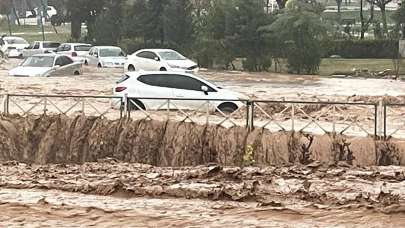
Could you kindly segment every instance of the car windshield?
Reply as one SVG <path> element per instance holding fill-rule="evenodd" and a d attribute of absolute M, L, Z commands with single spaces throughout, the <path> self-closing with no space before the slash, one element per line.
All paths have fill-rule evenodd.
<path fill-rule="evenodd" d="M 165 60 L 186 60 L 186 58 L 180 54 L 174 51 L 163 51 L 159 52 L 159 55 Z"/>
<path fill-rule="evenodd" d="M 46 48 L 58 48 L 60 45 L 60 43 L 48 42 L 50 43 L 47 42 L 45 43 L 43 43 L 43 47 Z"/>
<path fill-rule="evenodd" d="M 91 49 L 91 45 L 78 45 L 74 47 L 74 51 L 89 51 Z"/>
<path fill-rule="evenodd" d="M 3 40 L 7 41 L 8 44 L 28 44 L 28 42 L 21 38 L 6 38 Z"/>
<path fill-rule="evenodd" d="M 54 57 L 52 56 L 31 56 L 33 57 L 28 57 L 21 65 L 21 66 L 26 67 L 53 67 L 54 59 Z"/>
<path fill-rule="evenodd" d="M 100 57 L 115 57 L 124 56 L 124 54 L 120 48 L 110 48 L 108 49 L 100 49 Z"/>

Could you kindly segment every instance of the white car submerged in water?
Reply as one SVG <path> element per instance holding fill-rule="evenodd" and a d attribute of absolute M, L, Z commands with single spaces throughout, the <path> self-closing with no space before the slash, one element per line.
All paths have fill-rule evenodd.
<path fill-rule="evenodd" d="M 129 56 L 127 61 L 124 67 L 125 71 L 137 71 L 141 70 L 146 71 L 171 71 L 189 73 L 196 73 L 199 69 L 197 64 L 191 60 L 185 57 L 179 53 L 173 50 L 169 49 L 144 49 L 136 52 Z"/>
<path fill-rule="evenodd" d="M 9 76 L 32 77 L 41 77 L 64 75 L 80 75 L 82 72 L 82 64 L 75 62 L 69 57 L 64 55 L 50 54 L 42 54 L 38 55 L 35 55 L 27 58 L 17 67 L 9 71 Z"/>
<path fill-rule="evenodd" d="M 210 111 L 216 111 L 218 109 L 225 113 L 231 113 L 237 110 L 245 104 L 239 100 L 245 100 L 249 99 L 245 95 L 219 87 L 203 79 L 191 74 L 174 72 L 149 72 L 141 71 L 139 72 L 128 72 L 123 77 L 116 85 L 113 90 L 115 96 L 125 97 L 125 93 L 133 101 L 129 103 L 129 109 L 137 109 L 141 108 L 147 110 L 151 110 L 166 109 L 168 105 L 164 105 L 168 99 L 179 99 L 171 101 L 173 105 L 170 109 L 198 110 L 205 111 L 204 105 L 208 102 L 205 100 L 210 100 Z M 166 99 L 141 99 L 143 98 L 168 98 Z M 116 104 L 118 102 L 112 102 Z"/>
<path fill-rule="evenodd" d="M 96 46 L 92 48 L 91 48 L 87 56 L 86 55 L 85 65 L 89 65 L 96 66 L 100 68 L 122 68 L 124 65 L 127 59 L 126 55 L 122 50 L 121 48 L 113 46 Z"/>

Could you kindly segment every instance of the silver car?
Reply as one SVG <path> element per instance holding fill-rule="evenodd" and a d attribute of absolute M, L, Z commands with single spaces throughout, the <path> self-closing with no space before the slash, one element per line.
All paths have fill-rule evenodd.
<path fill-rule="evenodd" d="M 74 61 L 69 57 L 64 55 L 50 54 L 39 54 L 27 58 L 17 67 L 9 71 L 9 76 L 18 76 L 27 77 L 31 76 L 38 77 L 58 76 L 75 75 L 80 75 L 82 72 L 82 64 Z"/>
<path fill-rule="evenodd" d="M 86 57 L 85 64 L 88 65 L 96 66 L 100 68 L 123 68 L 124 65 L 126 61 L 127 60 L 126 55 L 122 50 L 121 48 L 113 46 L 96 46 L 91 49 L 90 49 L 89 53 Z"/>

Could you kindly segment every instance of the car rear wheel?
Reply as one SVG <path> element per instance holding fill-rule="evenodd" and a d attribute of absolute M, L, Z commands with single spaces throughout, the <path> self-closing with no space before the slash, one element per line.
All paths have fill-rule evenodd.
<path fill-rule="evenodd" d="M 87 59 L 84 63 L 84 65 L 88 66 L 89 65 L 87 61 Z"/>
<path fill-rule="evenodd" d="M 78 76 L 76 75 L 80 75 L 80 72 L 79 71 L 75 71 L 74 74 L 74 75 Z"/>
<path fill-rule="evenodd" d="M 219 106 L 218 107 L 219 110 L 224 113 L 229 114 L 233 113 L 234 112 L 238 109 L 238 106 L 237 105 L 233 103 L 227 102 L 228 103 L 224 103 Z"/>
<path fill-rule="evenodd" d="M 160 68 L 160 71 L 166 71 L 168 70 L 164 67 Z"/>
<path fill-rule="evenodd" d="M 128 67 L 128 71 L 132 72 L 135 71 L 135 67 L 133 65 L 129 65 Z"/>
<path fill-rule="evenodd" d="M 103 68 L 102 67 L 101 63 L 98 63 L 97 67 L 99 68 Z"/>
<path fill-rule="evenodd" d="M 146 109 L 143 103 L 140 101 L 136 99 L 130 99 L 128 103 L 128 110 L 131 111 L 138 110 L 143 109 L 141 110 L 146 110 Z"/>

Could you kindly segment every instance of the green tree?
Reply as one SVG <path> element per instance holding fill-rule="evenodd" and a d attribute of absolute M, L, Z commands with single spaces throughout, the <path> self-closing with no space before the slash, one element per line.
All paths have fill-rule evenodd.
<path fill-rule="evenodd" d="M 122 19 L 123 15 L 122 12 L 123 0 L 115 0 L 106 4 L 105 9 L 98 17 L 95 24 L 96 29 L 94 35 L 96 45 L 116 45 L 120 41 L 122 32 Z"/>
<path fill-rule="evenodd" d="M 270 25 L 263 28 L 265 30 L 270 32 L 269 37 L 282 41 L 284 45 L 283 50 L 283 55 L 287 58 L 289 70 L 292 72 L 300 74 L 305 73 L 312 74 L 318 71 L 321 60 L 321 48 L 319 40 L 326 33 L 326 27 L 322 21 L 319 12 L 319 8 L 314 3 L 295 0 L 290 0 L 287 4 L 285 10 L 278 14 L 275 22 Z"/>
<path fill-rule="evenodd" d="M 186 53 L 189 53 L 192 45 L 194 42 L 194 34 L 193 13 L 194 9 L 192 4 L 190 0 L 171 0 L 166 6 L 164 12 L 163 18 L 164 30 L 164 35 L 167 42 L 169 46 L 179 50 Z"/>
<path fill-rule="evenodd" d="M 387 17 L 386 14 L 386 5 L 394 0 L 367 0 L 370 4 L 375 5 L 380 8 L 382 21 L 383 23 L 383 33 L 386 34 L 388 33 Z"/>

